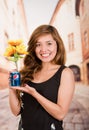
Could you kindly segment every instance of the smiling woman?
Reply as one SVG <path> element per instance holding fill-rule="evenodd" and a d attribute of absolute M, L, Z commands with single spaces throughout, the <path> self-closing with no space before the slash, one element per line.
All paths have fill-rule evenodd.
<path fill-rule="evenodd" d="M 14 115 L 18 115 L 21 114 L 22 124 L 22 128 L 25 130 L 63 130 L 62 124 L 64 118 L 68 111 L 70 104 L 71 103 L 74 91 L 74 77 L 72 71 L 66 66 L 65 65 L 65 50 L 63 42 L 56 28 L 50 25 L 42 25 L 38 27 L 37 27 L 33 32 L 28 43 L 28 47 L 27 52 L 28 50 L 29 55 L 26 55 L 24 59 L 24 65 L 21 71 L 21 77 L 22 85 L 17 87 L 13 87 L 10 91 L 10 103 L 11 109 Z M 22 97 L 21 94 L 16 91 L 17 90 L 23 93 Z"/>

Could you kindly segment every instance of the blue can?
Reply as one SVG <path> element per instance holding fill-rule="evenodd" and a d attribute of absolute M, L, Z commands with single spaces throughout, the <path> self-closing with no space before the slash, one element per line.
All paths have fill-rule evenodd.
<path fill-rule="evenodd" d="M 10 75 L 10 86 L 20 86 L 21 84 L 21 80 L 20 73 L 16 71 L 15 72 L 11 72 Z"/>

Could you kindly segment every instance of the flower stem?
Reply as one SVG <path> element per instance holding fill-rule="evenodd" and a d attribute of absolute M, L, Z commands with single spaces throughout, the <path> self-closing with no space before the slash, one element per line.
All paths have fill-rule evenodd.
<path fill-rule="evenodd" d="M 16 60 L 15 63 L 17 71 L 18 71 L 18 65 Z"/>

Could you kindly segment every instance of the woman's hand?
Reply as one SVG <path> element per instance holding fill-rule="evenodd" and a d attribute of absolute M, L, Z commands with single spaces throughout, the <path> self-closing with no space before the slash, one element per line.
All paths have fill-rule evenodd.
<path fill-rule="evenodd" d="M 19 86 L 9 87 L 12 89 L 17 90 L 28 93 L 28 94 L 33 95 L 36 90 L 32 87 L 28 86 L 30 85 L 25 84 L 24 86 Z"/>

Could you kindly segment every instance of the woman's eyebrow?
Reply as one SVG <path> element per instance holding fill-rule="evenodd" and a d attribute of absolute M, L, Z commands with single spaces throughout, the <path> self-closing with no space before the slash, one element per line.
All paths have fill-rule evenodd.
<path fill-rule="evenodd" d="M 56 42 L 53 40 L 47 40 L 49 41 L 45 41 L 48 42 Z"/>

